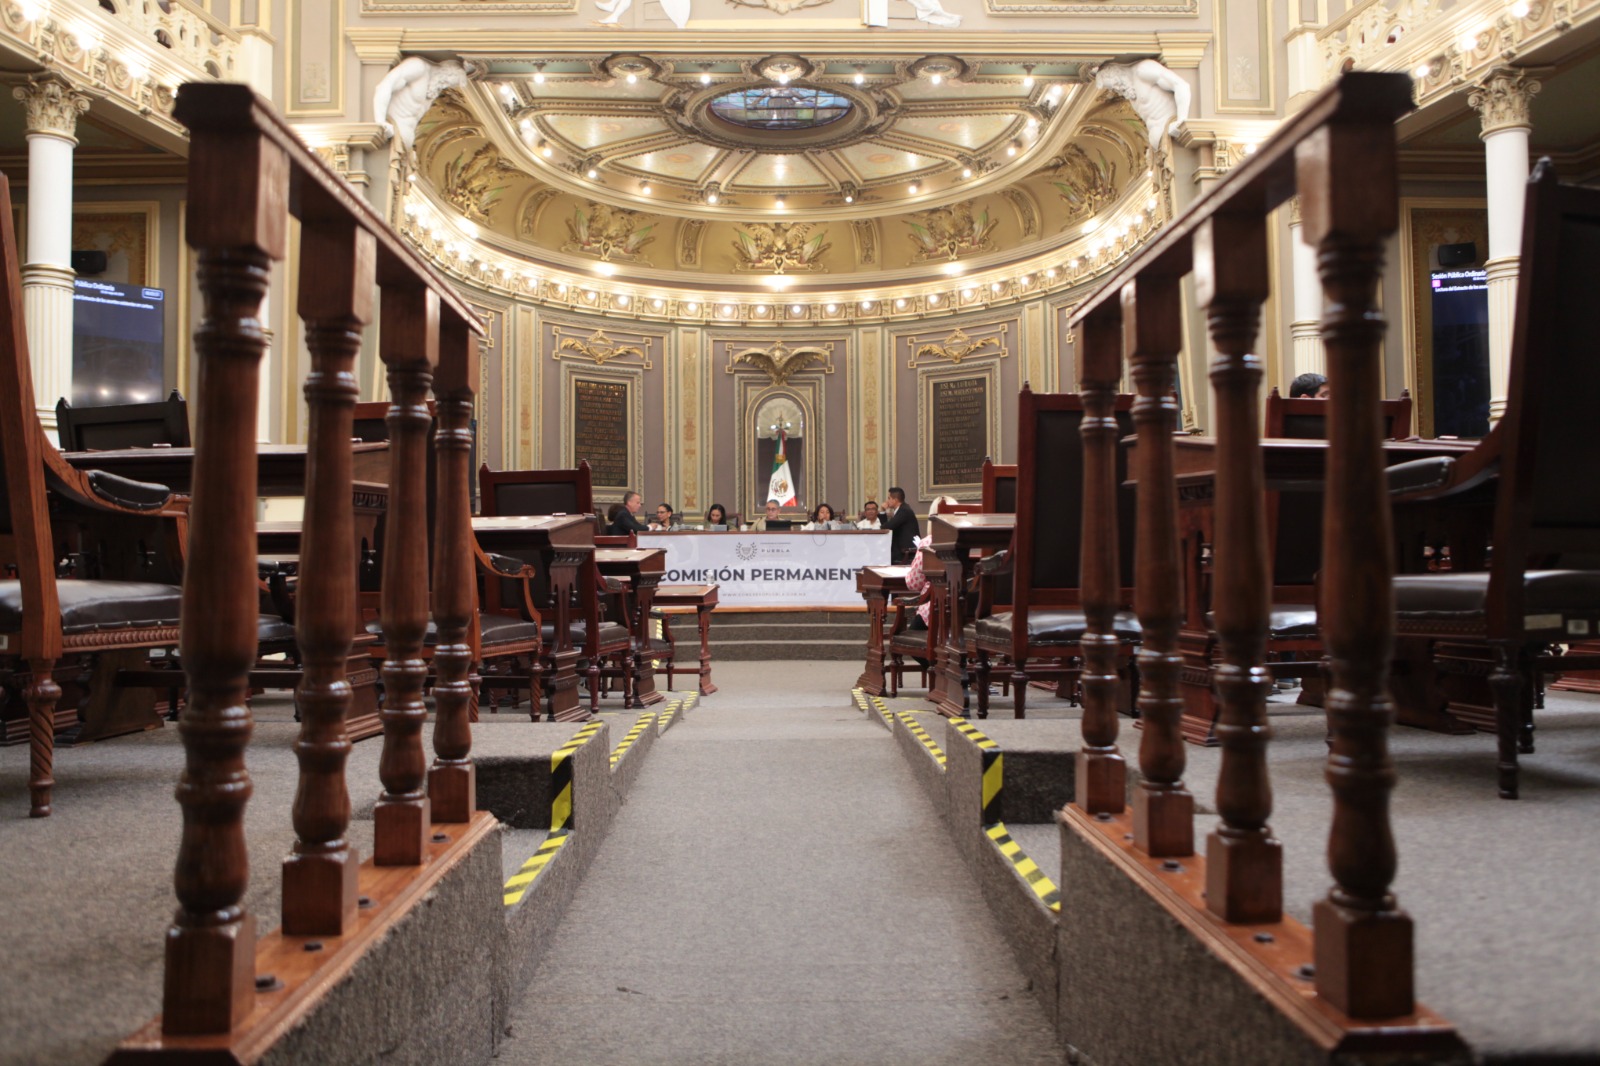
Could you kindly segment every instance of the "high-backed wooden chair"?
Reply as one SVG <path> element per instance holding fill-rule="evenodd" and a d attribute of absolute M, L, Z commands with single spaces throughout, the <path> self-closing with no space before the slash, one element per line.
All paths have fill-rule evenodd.
<path fill-rule="evenodd" d="M 1275 385 L 1269 392 L 1265 403 L 1263 436 L 1267 438 L 1325 440 L 1328 436 L 1327 418 L 1329 410 L 1327 400 L 1301 397 L 1284 398 Z M 1400 440 L 1410 436 L 1413 416 L 1413 401 L 1408 389 L 1403 389 L 1399 398 L 1379 401 L 1385 439 Z"/>
<path fill-rule="evenodd" d="M 58 401 L 56 409 L 58 434 L 62 449 L 66 451 L 104 450 L 159 445 L 188 448 L 191 444 L 186 400 L 174 389 L 164 401 L 74 408 L 65 398 Z"/>
<path fill-rule="evenodd" d="M 626 618 L 607 619 L 602 609 L 605 600 L 625 592 L 621 582 L 601 577 L 591 558 L 588 571 L 577 583 L 577 612 L 571 624 L 570 643 L 581 648 L 589 686 L 591 713 L 598 713 L 602 678 L 609 676 L 620 678 L 623 686 L 625 706 L 632 706 L 633 679 L 637 666 Z M 481 514 L 487 517 L 594 513 L 591 472 L 587 461 L 581 461 L 576 468 L 533 471 L 493 471 L 484 465 L 479 472 Z M 561 645 L 553 620 L 541 620 L 541 635 L 546 657 Z M 536 585 L 535 599 L 541 608 L 549 605 L 550 586 Z"/>
<path fill-rule="evenodd" d="M 30 752 L 30 816 L 46 817 L 52 809 L 54 739 L 61 688 L 54 675 L 63 660 L 110 652 L 172 646 L 177 643 L 181 596 L 175 552 L 160 550 L 161 527 L 183 517 L 183 508 L 164 486 L 131 481 L 97 471 L 78 471 L 65 462 L 46 436 L 36 414 L 8 180 L 0 174 L 0 242 L 4 251 L 0 276 L 0 420 L 0 562 L 14 569 L 16 576 L 0 582 L 0 684 L 21 694 L 28 708 Z M 124 551 L 112 547 L 95 559 L 86 559 L 52 525 L 51 498 L 91 515 L 117 515 Z M 58 578 L 58 565 L 65 559 L 70 569 L 97 571 L 105 576 Z M 149 535 L 148 555 L 130 546 Z M 114 580 L 142 570 L 147 580 Z M 122 573 L 115 556 L 136 564 Z"/>
<path fill-rule="evenodd" d="M 1043 679 L 1061 680 L 1077 673 L 1076 659 L 1086 624 L 1081 598 L 1080 565 L 1084 476 L 1080 427 L 1084 417 L 1083 400 L 1076 394 L 1035 394 L 1025 385 L 1019 397 L 1016 527 L 1011 552 L 1012 592 L 1010 610 L 995 612 L 972 623 L 967 641 L 976 653 L 976 690 L 980 717 L 987 717 L 989 676 L 994 658 L 1009 658 L 1016 718 L 1024 717 L 1028 681 Z M 1133 496 L 1120 491 L 1115 514 L 1103 518 L 1114 523 L 1124 547 L 1121 557 L 1122 587 L 1130 590 L 1133 576 Z M 1117 614 L 1116 633 L 1129 646 L 1140 638 L 1139 624 L 1130 609 Z M 1132 434 L 1131 396 L 1117 397 L 1115 414 L 1121 438 Z M 1118 448 L 1118 485 L 1126 478 L 1126 450 Z"/>
<path fill-rule="evenodd" d="M 986 457 L 983 465 L 981 501 L 984 513 L 1016 513 L 1017 491 L 1017 466 L 1013 464 L 996 464 Z"/>
<path fill-rule="evenodd" d="M 1528 185 L 1506 412 L 1498 426 L 1473 452 L 1456 460 L 1437 460 L 1439 485 L 1403 496 L 1410 501 L 1444 500 L 1476 489 L 1487 471 L 1498 468 L 1488 569 L 1405 575 L 1394 578 L 1399 635 L 1434 639 L 1439 645 L 1487 642 L 1493 651 L 1492 687 L 1498 747 L 1498 794 L 1511 800 L 1518 797 L 1518 753 L 1533 751 L 1532 709 L 1537 658 L 1546 646 L 1600 631 L 1600 476 L 1600 442 L 1589 421 L 1600 402 L 1600 356 L 1592 321 L 1592 306 L 1600 275 L 1600 190 L 1559 185 L 1549 160 L 1541 160 Z M 1577 655 L 1562 662 L 1574 670 L 1600 666 L 1600 656 Z M 1463 658 L 1439 656 L 1436 664 L 1463 663 Z"/>

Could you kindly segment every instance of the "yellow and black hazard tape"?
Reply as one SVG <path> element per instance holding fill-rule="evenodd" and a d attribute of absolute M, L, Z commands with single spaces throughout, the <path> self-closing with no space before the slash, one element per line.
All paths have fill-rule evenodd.
<path fill-rule="evenodd" d="M 505 906 L 514 906 L 522 901 L 533 882 L 571 836 L 571 831 L 552 832 L 538 849 L 504 885 L 503 902 Z"/>
<path fill-rule="evenodd" d="M 647 712 L 641 715 L 616 748 L 612 750 L 609 757 L 611 766 L 615 767 L 635 742 L 654 722 L 656 716 L 655 712 Z"/>
<path fill-rule="evenodd" d="M 678 711 L 682 705 L 682 700 L 675 698 L 668 701 L 664 708 L 659 714 L 657 719 L 659 731 L 664 732 L 672 723 Z"/>
<path fill-rule="evenodd" d="M 513 906 L 521 902 L 537 876 L 549 863 L 571 835 L 574 825 L 572 773 L 573 767 L 572 756 L 604 726 L 605 722 L 592 722 L 583 726 L 551 756 L 551 780 L 552 796 L 551 827 L 549 835 L 539 848 L 504 885 L 503 902 L 505 906 Z"/>
<path fill-rule="evenodd" d="M 911 712 L 900 712 L 898 716 L 907 729 L 925 746 L 934 757 L 942 769 L 946 763 L 946 754 L 923 727 Z"/>
<path fill-rule="evenodd" d="M 982 801 L 981 825 L 988 826 L 1003 822 L 1003 754 L 998 744 L 963 718 L 953 718 L 950 724 L 976 745 L 980 750 L 982 765 L 981 789 Z"/>
<path fill-rule="evenodd" d="M 869 697 L 872 706 L 883 720 L 886 726 L 892 730 L 893 726 L 894 717 L 885 700 L 877 696 Z"/>
<path fill-rule="evenodd" d="M 1060 913 L 1060 894 L 1056 885 L 1037 865 L 1011 836 L 1002 821 L 986 827 L 985 832 L 1040 899 L 1051 910 Z"/>

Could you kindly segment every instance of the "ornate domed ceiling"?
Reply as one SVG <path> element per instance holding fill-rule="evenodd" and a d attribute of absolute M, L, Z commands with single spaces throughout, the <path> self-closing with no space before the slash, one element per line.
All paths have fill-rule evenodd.
<path fill-rule="evenodd" d="M 900 61 L 772 55 L 736 62 L 615 53 L 546 63 L 489 60 L 465 88 L 443 92 L 416 131 L 415 184 L 406 210 L 414 229 L 441 239 L 438 219 L 458 216 L 477 243 L 547 266 L 658 283 L 736 287 L 758 281 L 818 289 L 967 273 L 1060 250 L 1095 226 L 1096 215 L 1128 205 L 1153 221 L 1158 214 L 1143 125 L 1125 101 L 1082 81 L 1078 62 L 1028 65 L 941 54 Z"/>

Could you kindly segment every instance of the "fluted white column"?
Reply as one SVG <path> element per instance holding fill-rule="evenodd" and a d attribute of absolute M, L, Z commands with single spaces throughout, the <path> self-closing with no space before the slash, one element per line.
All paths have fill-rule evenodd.
<path fill-rule="evenodd" d="M 1469 104 L 1479 112 L 1485 152 L 1489 231 L 1487 274 L 1491 422 L 1497 422 L 1504 412 L 1508 390 L 1511 341 L 1520 261 L 1525 190 L 1529 172 L 1530 103 L 1542 85 L 1518 68 L 1498 68 L 1488 73 L 1469 96 Z"/>
<path fill-rule="evenodd" d="M 58 399 L 70 396 L 72 385 L 73 331 L 73 271 L 70 264 L 72 217 L 73 156 L 77 116 L 89 109 L 90 99 L 58 75 L 44 74 L 31 78 L 28 85 L 14 88 L 14 95 L 25 107 L 28 150 L 27 249 L 22 274 L 24 316 L 30 351 L 36 406 L 42 423 L 54 435 L 55 406 Z"/>
<path fill-rule="evenodd" d="M 1289 227 L 1291 250 L 1292 292 L 1292 319 L 1290 324 L 1292 360 L 1289 379 L 1309 372 L 1326 375 L 1326 362 L 1320 330 L 1320 320 L 1322 316 L 1322 291 L 1317 269 L 1317 252 L 1303 238 L 1299 199 L 1298 195 L 1290 200 Z"/>

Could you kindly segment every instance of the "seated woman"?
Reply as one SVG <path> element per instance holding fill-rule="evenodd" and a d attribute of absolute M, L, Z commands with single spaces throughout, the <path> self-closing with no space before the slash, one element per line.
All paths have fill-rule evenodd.
<path fill-rule="evenodd" d="M 836 519 L 833 510 L 830 505 L 824 502 L 819 504 L 811 516 L 810 521 L 801 526 L 801 530 L 823 530 L 846 529 L 851 528 L 851 524 L 842 520 Z"/>
<path fill-rule="evenodd" d="M 729 524 L 725 507 L 719 503 L 714 503 L 705 514 L 706 527 L 711 530 L 726 530 Z"/>

